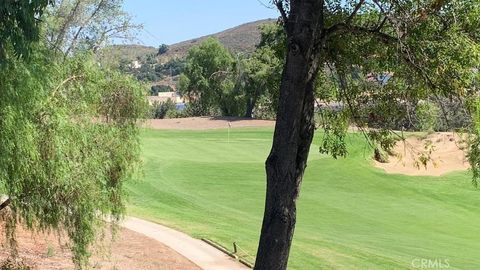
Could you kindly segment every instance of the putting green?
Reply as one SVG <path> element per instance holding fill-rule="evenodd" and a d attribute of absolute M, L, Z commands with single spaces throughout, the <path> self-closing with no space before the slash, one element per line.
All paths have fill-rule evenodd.
<path fill-rule="evenodd" d="M 353 134 L 349 136 L 349 157 L 336 160 L 319 154 L 317 145 L 321 138 L 321 134 L 316 134 L 298 203 L 298 219 L 288 269 L 420 269 L 422 262 L 451 269 L 480 269 L 480 193 L 470 185 L 470 175 L 466 172 L 453 173 L 442 177 L 410 177 L 398 175 L 389 175 L 373 167 L 369 158 L 371 154 L 361 136 Z M 251 254 L 255 255 L 263 211 L 265 183 L 264 162 L 271 145 L 272 129 L 259 128 L 251 129 L 231 129 L 229 142 L 227 136 L 227 130 L 183 131 L 144 130 L 142 134 L 144 169 L 144 178 L 127 185 L 130 195 L 129 214 L 164 224 L 198 237 L 207 237 L 230 248 L 234 241 Z"/>

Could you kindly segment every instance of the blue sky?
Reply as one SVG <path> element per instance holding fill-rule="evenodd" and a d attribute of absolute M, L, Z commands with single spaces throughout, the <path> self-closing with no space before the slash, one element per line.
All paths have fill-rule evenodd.
<path fill-rule="evenodd" d="M 135 23 L 140 23 L 144 25 L 144 30 L 138 33 L 138 39 L 135 43 L 158 47 L 161 43 L 171 44 L 205 35 L 212 34 L 238 25 L 244 23 L 261 19 L 272 18 L 278 18 L 277 10 L 268 8 L 262 5 L 259 1 L 269 4 L 269 0 L 124 0 L 124 9 L 132 16 Z"/>

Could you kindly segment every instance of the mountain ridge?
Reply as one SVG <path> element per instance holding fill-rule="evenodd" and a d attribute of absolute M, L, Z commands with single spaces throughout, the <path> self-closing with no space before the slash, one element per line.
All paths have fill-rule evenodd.
<path fill-rule="evenodd" d="M 254 51 L 256 46 L 260 40 L 260 31 L 259 27 L 264 24 L 276 22 L 276 19 L 263 19 L 260 20 L 249 22 L 215 33 L 191 39 L 168 45 L 168 50 L 166 53 L 156 56 L 157 62 L 161 64 L 173 59 L 181 59 L 185 57 L 189 49 L 194 46 L 199 44 L 206 39 L 210 37 L 218 38 L 221 43 L 229 50 L 233 53 L 249 53 Z M 155 54 L 158 52 L 158 48 L 151 46 L 136 44 L 117 44 L 109 46 L 105 49 L 105 53 L 109 55 L 112 59 L 134 61 L 140 58 L 144 58 L 148 55 Z"/>
<path fill-rule="evenodd" d="M 184 57 L 191 47 L 199 44 L 206 39 L 210 37 L 218 38 L 223 45 L 233 53 L 244 53 L 253 52 L 253 51 L 260 40 L 260 26 L 267 23 L 274 23 L 276 19 L 263 19 L 242 24 L 216 33 L 195 38 L 169 45 L 169 49 L 166 53 L 159 56 L 160 59 L 164 58 L 171 59 Z"/>

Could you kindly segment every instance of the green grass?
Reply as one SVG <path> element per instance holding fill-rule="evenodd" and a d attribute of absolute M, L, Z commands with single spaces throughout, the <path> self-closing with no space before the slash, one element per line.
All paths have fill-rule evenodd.
<path fill-rule="evenodd" d="M 455 173 L 442 177 L 410 177 L 398 175 L 389 175 L 371 166 L 370 152 L 360 135 L 349 135 L 349 158 L 337 160 L 317 153 L 321 134 L 315 137 L 298 204 L 298 219 L 288 269 L 412 269 L 412 259 L 448 260 L 450 269 L 480 269 L 480 193 L 471 186 L 469 173 Z M 256 250 L 263 211 L 265 183 L 264 162 L 271 145 L 272 129 L 233 129 L 227 142 L 227 130 L 189 131 L 163 131 L 145 130 L 142 135 L 144 166 L 144 179 L 129 184 L 130 198 L 129 214 L 155 221 L 178 229 L 199 238 L 205 237 L 221 243 L 229 248 L 233 240 L 254 256 Z"/>

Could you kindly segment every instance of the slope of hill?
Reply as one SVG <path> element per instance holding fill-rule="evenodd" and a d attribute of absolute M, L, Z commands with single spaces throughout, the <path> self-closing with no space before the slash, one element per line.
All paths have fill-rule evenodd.
<path fill-rule="evenodd" d="M 251 52 L 255 49 L 255 45 L 260 41 L 260 26 L 267 23 L 272 23 L 276 21 L 273 19 L 266 19 L 247 23 L 225 30 L 221 32 L 173 44 L 169 46 L 169 50 L 164 54 L 159 57 L 160 62 L 164 62 L 174 58 L 181 58 L 185 57 L 188 51 L 192 46 L 197 45 L 206 39 L 210 37 L 218 38 L 221 43 L 231 51 L 235 53 L 246 53 Z"/>
<path fill-rule="evenodd" d="M 260 41 L 260 31 L 259 27 L 264 24 L 276 22 L 274 19 L 266 19 L 247 23 L 213 34 L 196 38 L 170 45 L 167 52 L 157 57 L 159 63 L 164 63 L 172 59 L 185 57 L 188 51 L 192 46 L 197 45 L 207 38 L 210 37 L 214 37 L 219 39 L 221 43 L 234 53 L 246 53 L 251 52 L 255 49 L 255 45 Z M 144 58 L 148 55 L 157 53 L 157 48 L 151 46 L 137 45 L 133 44 L 129 45 L 113 45 L 105 48 L 102 54 L 102 58 L 117 61 L 123 60 L 134 61 L 140 58 Z"/>
<path fill-rule="evenodd" d="M 150 46 L 139 45 L 133 44 L 127 44 L 123 45 L 115 45 L 109 46 L 103 49 L 101 55 L 102 61 L 117 62 L 121 60 L 128 60 L 129 62 L 137 60 L 139 58 L 145 58 L 146 55 L 153 54 L 157 53 L 157 48 Z"/>

